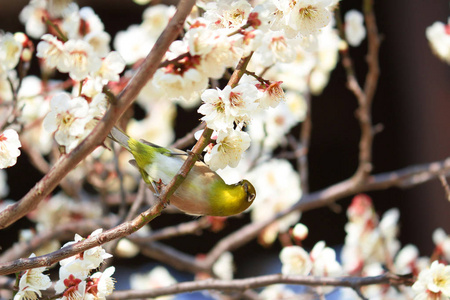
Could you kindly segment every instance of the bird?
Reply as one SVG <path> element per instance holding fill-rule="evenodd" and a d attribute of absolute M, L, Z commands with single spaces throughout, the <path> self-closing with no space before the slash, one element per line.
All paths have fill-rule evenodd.
<path fill-rule="evenodd" d="M 169 199 L 170 203 L 182 211 L 190 215 L 199 216 L 219 216 L 224 217 L 238 214 L 246 210 L 253 202 L 256 197 L 256 192 L 254 186 L 247 180 L 242 180 L 234 184 L 226 184 L 224 180 L 218 174 L 212 170 L 203 161 L 196 161 L 194 165 L 183 182 Z M 144 181 L 151 190 L 158 195 L 158 190 L 161 185 L 167 185 L 178 172 L 188 156 L 187 153 L 181 150 L 162 147 L 141 139 L 139 141 L 131 137 L 114 125 L 108 136 L 110 139 L 119 144 L 133 155 L 134 159 L 129 162 L 138 169 Z"/>

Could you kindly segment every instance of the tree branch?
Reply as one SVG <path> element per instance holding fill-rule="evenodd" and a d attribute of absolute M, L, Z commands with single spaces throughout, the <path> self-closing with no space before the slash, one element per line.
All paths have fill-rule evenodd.
<path fill-rule="evenodd" d="M 411 285 L 412 283 L 410 276 L 402 276 L 386 273 L 382 275 L 369 277 L 321 277 L 277 274 L 267 275 L 243 279 L 227 280 L 210 279 L 199 281 L 186 282 L 175 284 L 170 286 L 147 290 L 139 290 L 117 291 L 107 298 L 116 300 L 123 299 L 131 299 L 152 298 L 166 295 L 170 295 L 190 292 L 202 290 L 239 291 L 244 291 L 251 289 L 259 288 L 274 284 L 290 284 L 312 286 L 329 286 L 354 288 L 368 285 L 379 284 L 389 284 L 394 286 L 401 285 Z"/>

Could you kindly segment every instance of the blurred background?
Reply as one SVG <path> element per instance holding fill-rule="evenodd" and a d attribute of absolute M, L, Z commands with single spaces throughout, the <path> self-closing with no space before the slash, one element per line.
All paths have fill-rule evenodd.
<path fill-rule="evenodd" d="M 448 1 L 399 0 L 395 1 L 375 1 L 376 14 L 379 30 L 383 37 L 380 54 L 381 74 L 373 105 L 373 122 L 383 124 L 384 130 L 375 137 L 373 153 L 374 173 L 391 171 L 411 165 L 443 160 L 450 155 L 450 67 L 432 54 L 425 35 L 425 29 L 436 21 L 445 22 L 450 15 Z M 312 137 L 309 155 L 310 191 L 316 191 L 350 177 L 356 171 L 359 136 L 359 126 L 354 116 L 357 103 L 355 98 L 345 85 L 345 72 L 339 63 L 331 76 L 330 82 L 321 95 L 312 99 Z M 367 193 L 373 198 L 375 207 L 380 214 L 392 207 L 400 208 L 400 240 L 402 244 L 413 243 L 419 247 L 421 255 L 430 255 L 434 247 L 430 234 L 440 226 L 450 233 L 450 205 L 439 179 L 407 190 L 392 189 Z M 347 220 L 345 211 L 350 202 L 350 198 L 337 202 L 342 208 L 340 213 L 324 208 L 306 212 L 300 220 L 310 228 L 310 235 L 304 242 L 305 248 L 312 247 L 318 240 L 325 240 L 330 247 L 342 244 L 345 236 L 344 225 Z M 129 25 L 141 23 L 141 14 L 145 7 L 136 4 L 130 0 L 108 0 L 84 1 L 78 0 L 79 6 L 91 6 L 104 22 L 106 31 L 113 37 L 117 31 L 126 29 Z M 7 170 L 11 199 L 18 200 L 43 176 L 26 161 L 26 155 L 20 157 L 16 166 Z M 219 239 L 244 224 L 246 219 L 239 220 L 228 223 L 227 230 L 218 234 L 206 233 L 207 239 L 200 237 L 188 237 L 181 239 L 171 240 L 169 244 L 193 254 L 206 251 Z M 0 29 L 6 32 L 24 31 L 18 19 L 19 12 L 27 4 L 27 0 L 6 1 L 0 0 Z M 255 241 L 233 253 L 237 264 L 248 262 L 248 256 L 254 255 L 257 247 L 259 254 L 251 261 L 280 252 L 278 243 L 269 249 L 262 249 Z M 195 126 L 200 116 L 195 111 L 189 112 L 180 109 L 176 121 L 177 137 L 181 137 Z M 364 43 L 360 47 L 351 49 L 350 53 L 353 58 L 359 82 L 363 83 L 366 71 L 365 54 L 367 49 Z M 156 219 L 151 225 L 155 228 L 183 220 L 192 220 L 189 216 L 170 215 Z M 340 5 L 343 13 L 352 8 L 361 10 L 361 1 L 342 0 Z M 14 228 L 2 231 L 2 237 L 12 242 L 17 238 Z M 254 269 L 247 274 L 243 273 L 237 277 L 259 273 Z"/>

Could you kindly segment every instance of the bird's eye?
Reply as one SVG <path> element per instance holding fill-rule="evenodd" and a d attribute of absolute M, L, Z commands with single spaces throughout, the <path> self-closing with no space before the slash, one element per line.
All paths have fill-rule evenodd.
<path fill-rule="evenodd" d="M 250 194 L 248 194 L 248 199 L 247 197 L 248 202 L 251 202 L 255 199 L 256 195 L 257 194 L 252 193 Z"/>

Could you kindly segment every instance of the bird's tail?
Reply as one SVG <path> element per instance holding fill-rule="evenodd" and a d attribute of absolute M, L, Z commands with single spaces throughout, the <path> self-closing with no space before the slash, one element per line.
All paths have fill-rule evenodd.
<path fill-rule="evenodd" d="M 128 142 L 130 138 L 127 134 L 118 128 L 114 126 L 108 135 L 108 138 L 118 143 L 123 147 L 129 151 L 131 151 Z"/>

